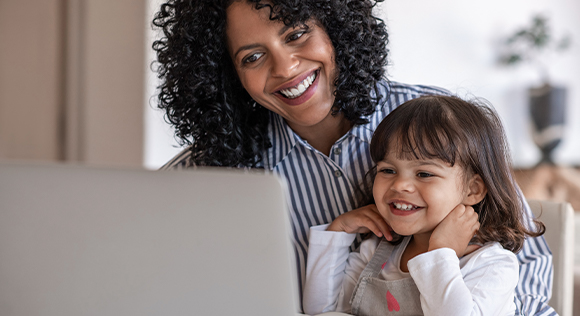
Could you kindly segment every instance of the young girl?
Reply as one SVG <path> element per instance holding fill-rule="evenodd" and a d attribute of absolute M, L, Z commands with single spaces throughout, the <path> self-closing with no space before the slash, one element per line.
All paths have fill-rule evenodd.
<path fill-rule="evenodd" d="M 310 228 L 306 281 L 303 300 L 305 313 L 312 315 L 333 310 L 362 315 L 509 315 L 515 314 L 514 290 L 518 282 L 518 262 L 514 253 L 521 249 L 525 236 L 541 236 L 545 227 L 537 220 L 535 229 L 527 228 L 524 209 L 511 175 L 508 151 L 500 120 L 490 108 L 447 96 L 425 96 L 404 103 L 385 118 L 376 130 L 371 142 L 371 154 L 376 167 L 372 172 L 374 176 L 373 193 L 376 209 L 362 215 L 348 212 L 336 218 L 330 225 Z M 363 241 L 357 251 L 348 253 L 357 233 L 370 232 L 376 235 Z M 382 237 L 388 224 L 399 238 L 389 241 Z M 467 235 L 473 237 L 469 245 L 457 242 Z"/>

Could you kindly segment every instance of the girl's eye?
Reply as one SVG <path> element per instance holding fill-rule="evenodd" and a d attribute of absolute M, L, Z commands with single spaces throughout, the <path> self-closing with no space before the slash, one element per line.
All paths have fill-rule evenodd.
<path fill-rule="evenodd" d="M 242 64 L 246 64 L 255 62 L 263 56 L 263 53 L 255 53 L 247 57 L 242 60 Z"/>
<path fill-rule="evenodd" d="M 393 169 L 389 168 L 383 168 L 379 170 L 380 173 L 389 174 L 395 174 L 395 171 Z"/>
<path fill-rule="evenodd" d="M 416 175 L 421 178 L 425 178 L 432 177 L 433 175 L 433 174 L 426 172 L 420 172 Z"/>

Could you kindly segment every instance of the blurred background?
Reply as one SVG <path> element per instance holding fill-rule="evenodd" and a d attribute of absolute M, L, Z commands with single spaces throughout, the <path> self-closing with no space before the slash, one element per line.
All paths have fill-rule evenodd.
<path fill-rule="evenodd" d="M 16 1 L 0 0 L 0 159 L 76 162 L 101 165 L 141 166 L 155 170 L 179 150 L 171 129 L 164 121 L 161 113 L 155 109 L 156 77 L 151 67 L 154 56 L 150 46 L 157 33 L 151 26 L 151 19 L 161 0 L 38 0 Z M 535 168 L 542 155 L 533 140 L 527 89 L 543 83 L 537 66 L 526 61 L 514 66 L 501 65 L 498 61 L 504 41 L 517 31 L 529 26 L 534 17 L 540 15 L 546 19 L 549 35 L 554 39 L 568 37 L 570 46 L 561 52 L 548 49 L 540 57 L 552 85 L 566 88 L 565 122 L 560 142 L 552 153 L 553 161 L 559 165 L 571 167 L 580 165 L 580 144 L 573 138 L 580 133 L 580 27 L 580 2 L 573 0 L 545 0 L 473 1 L 443 0 L 435 2 L 424 0 L 388 0 L 378 5 L 376 12 L 387 24 L 390 36 L 389 78 L 394 81 L 441 86 L 463 97 L 483 97 L 496 107 L 505 124 L 515 168 L 521 169 Z"/>
<path fill-rule="evenodd" d="M 156 59 L 150 46 L 159 33 L 151 27 L 151 21 L 162 0 L 38 0 L 16 1 L 0 0 L 0 159 L 76 163 L 94 165 L 140 167 L 156 169 L 181 150 L 173 136 L 173 131 L 156 108 L 156 87 L 158 83 L 152 63 Z M 441 86 L 462 97 L 481 97 L 493 104 L 503 120 L 510 145 L 516 175 L 525 194 L 530 197 L 571 201 L 576 209 L 580 209 L 580 177 L 577 172 L 580 161 L 580 73 L 580 4 L 577 0 L 543 0 L 475 1 L 441 0 L 436 2 L 425 0 L 388 0 L 376 6 L 376 14 L 386 22 L 390 33 L 389 80 Z M 558 141 L 552 144 L 549 164 L 539 164 L 543 154 L 534 139 L 535 128 L 530 115 L 530 88 L 542 86 L 547 81 L 551 86 L 563 89 L 560 111 L 562 121 L 544 131 Z M 533 19 L 543 18 L 543 27 L 533 40 L 544 40 L 545 47 L 538 52 L 525 43 L 519 45 L 517 55 L 523 61 L 510 66 L 498 62 L 506 49 L 506 40 L 518 33 L 534 33 Z M 559 51 L 557 46 L 564 38 L 569 45 Z"/>
<path fill-rule="evenodd" d="M 150 44 L 160 35 L 150 24 L 162 0 L 36 0 L 16 1 L 0 0 L 0 160 L 41 161 L 157 169 L 181 150 L 161 112 L 156 109 L 157 78 L 152 64 L 155 58 Z M 416 84 L 437 85 L 465 98 L 482 97 L 493 105 L 503 120 L 510 145 L 516 177 L 527 197 L 570 201 L 576 209 L 580 209 L 580 143 L 577 139 L 580 132 L 580 3 L 576 0 L 479 0 L 471 1 L 449 0 L 386 0 L 376 7 L 376 14 L 386 22 L 390 35 L 388 76 L 390 80 Z M 541 87 L 546 83 L 561 90 L 558 107 L 540 112 L 540 120 L 558 112 L 560 120 L 538 131 L 530 116 L 530 89 Z M 539 164 L 543 157 L 538 138 L 551 150 L 548 163 Z M 522 61 L 509 66 L 498 61 L 505 56 L 513 59 Z M 519 34 L 522 42 L 515 40 L 511 48 L 505 41 Z M 534 24 L 534 20 L 542 19 L 543 25 Z M 567 42 L 565 49 L 559 49 L 561 42 Z M 538 45 L 526 43 L 526 38 Z"/>
<path fill-rule="evenodd" d="M 150 26 L 152 18 L 162 1 L 156 0 L 0 0 L 0 161 L 50 162 L 119 167 L 156 169 L 181 150 L 159 111 L 155 109 L 157 80 L 151 64 L 155 57 L 151 48 L 152 41 L 160 34 Z M 377 6 L 376 13 L 386 22 L 390 35 L 388 77 L 394 81 L 441 86 L 462 97 L 483 97 L 494 106 L 503 120 L 510 145 L 516 177 L 526 197 L 571 202 L 576 210 L 580 210 L 580 31 L 580 0 L 438 0 L 387 0 Z M 530 89 L 545 86 L 561 88 L 558 99 L 560 106 L 548 113 L 559 112 L 562 119 L 538 130 L 530 114 Z M 512 61 L 523 60 L 511 66 L 497 62 L 507 48 L 506 39 L 520 34 L 522 39 L 535 31 L 533 21 L 540 16 L 545 23 L 538 36 L 546 48 L 527 61 L 528 53 L 536 53 L 534 49 L 522 44 Z M 550 146 L 550 161 L 540 162 L 543 157 L 539 145 Z M 539 118 L 552 117 L 543 111 Z M 580 264 L 580 251 L 575 260 Z"/>

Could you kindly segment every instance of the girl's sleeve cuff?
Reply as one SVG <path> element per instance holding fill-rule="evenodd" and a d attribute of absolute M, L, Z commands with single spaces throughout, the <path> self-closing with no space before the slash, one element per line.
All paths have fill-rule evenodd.
<path fill-rule="evenodd" d="M 328 246 L 328 245 L 340 247 L 348 247 L 352 244 L 356 237 L 356 234 L 351 234 L 344 232 L 326 231 L 326 228 L 330 225 L 327 224 L 323 225 L 314 226 L 310 227 L 309 236 L 309 245 L 323 245 Z"/>

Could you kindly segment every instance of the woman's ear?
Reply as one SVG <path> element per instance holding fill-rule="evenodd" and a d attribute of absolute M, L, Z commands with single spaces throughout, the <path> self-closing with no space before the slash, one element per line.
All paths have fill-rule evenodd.
<path fill-rule="evenodd" d="M 483 180 L 480 175 L 476 174 L 471 177 L 471 178 L 468 182 L 467 190 L 467 194 L 464 199 L 462 204 L 471 206 L 477 204 L 483 200 L 487 193 L 487 188 Z"/>

